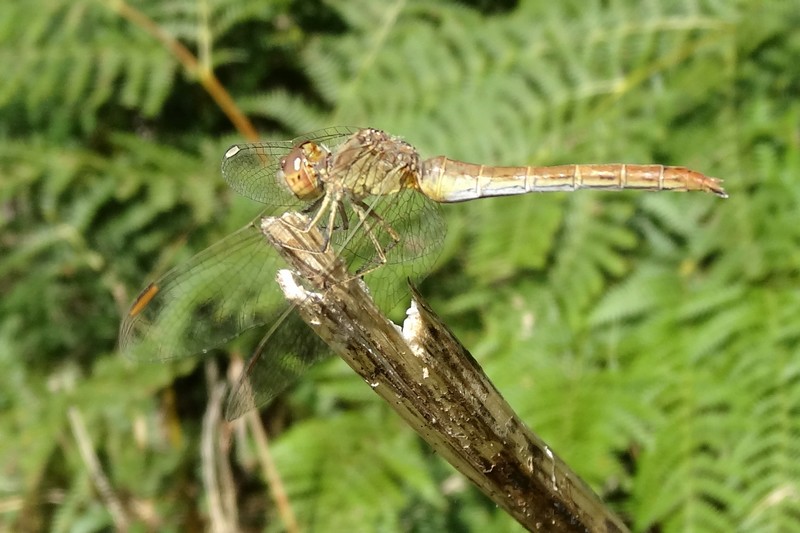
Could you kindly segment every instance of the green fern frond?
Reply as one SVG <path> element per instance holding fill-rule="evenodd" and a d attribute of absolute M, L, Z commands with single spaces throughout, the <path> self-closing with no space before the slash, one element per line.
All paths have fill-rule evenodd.
<path fill-rule="evenodd" d="M 260 116 L 274 120 L 282 124 L 286 131 L 290 131 L 297 135 L 321 129 L 328 125 L 328 112 L 303 98 L 280 89 L 267 93 L 241 98 L 239 102 L 242 110 L 256 116 Z"/>
<path fill-rule="evenodd" d="M 465 270 L 469 275 L 483 283 L 488 283 L 508 278 L 522 271 L 536 271 L 543 270 L 554 253 L 553 247 L 557 244 L 556 233 L 564 222 L 564 202 L 559 199 L 539 202 L 537 207 L 531 209 L 529 199 L 499 199 L 494 202 L 484 202 L 466 211 L 462 220 L 466 225 L 466 230 L 474 234 L 474 240 L 465 246 L 464 258 Z M 497 229 L 495 234 L 475 231 L 476 228 L 492 227 Z"/>
<path fill-rule="evenodd" d="M 429 472 L 421 456 L 410 451 L 408 439 L 415 440 L 414 436 L 393 432 L 390 427 L 400 422 L 394 417 L 387 417 L 383 406 L 374 406 L 358 414 L 338 414 L 326 420 L 308 421 L 285 434 L 273 448 L 275 459 L 282 465 L 281 474 L 296 513 L 306 527 L 320 527 L 312 520 L 324 520 L 325 528 L 336 531 L 381 528 L 397 529 L 399 517 L 392 511 L 398 507 L 405 507 L 414 499 L 420 499 L 435 507 L 442 507 L 441 497 L 433 487 Z M 317 438 L 320 431 L 331 431 L 334 436 L 324 447 L 318 446 Z M 387 437 L 378 439 L 376 435 Z"/>
<path fill-rule="evenodd" d="M 422 287 L 518 413 L 601 494 L 610 494 L 636 529 L 776 531 L 795 530 L 799 519 L 800 293 L 798 153 L 800 12 L 795 2 L 669 0 L 664 2 L 537 1 L 490 3 L 354 0 L 346 2 L 149 0 L 131 4 L 197 56 L 200 70 L 211 67 L 241 109 L 282 134 L 344 124 L 381 127 L 410 141 L 424 157 L 441 154 L 486 164 L 649 163 L 684 165 L 723 179 L 731 198 L 723 202 L 703 194 L 609 193 L 547 194 L 445 206 L 451 221 L 444 262 Z M 111 524 L 64 429 L 66 404 L 81 408 L 110 481 L 123 494 L 153 510 L 161 529 L 187 529 L 176 507 L 206 519 L 203 500 L 189 497 L 198 486 L 200 417 L 206 399 L 195 358 L 180 366 L 131 365 L 112 354 L 120 312 L 139 285 L 253 217 L 258 207 L 229 193 L 219 176 L 219 159 L 226 146 L 239 140 L 211 97 L 185 77 L 178 60 L 139 25 L 119 16 L 113 2 L 36 0 L 0 4 L 0 137 L 0 405 L 10 413 L 0 418 L 0 446 L 13 501 L 35 502 L 56 478 L 64 496 L 60 508 L 35 515 L 53 529 L 98 529 Z M 262 416 L 290 421 L 286 433 L 273 435 L 278 463 L 301 523 L 329 530 L 513 530 L 511 522 L 430 452 L 341 364 L 322 367 L 299 383 L 289 401 Z M 247 466 L 241 469 L 241 501 L 258 501 L 259 526 L 275 514 Z M 0 529 L 19 529 L 26 512 L 0 514 Z M 174 389 L 180 404 L 174 413 L 158 399 L 162 389 Z M 184 438 L 178 445 L 165 435 L 164 419 Z"/>
<path fill-rule="evenodd" d="M 0 55 L 0 70 L 19 73 L 0 88 L 0 107 L 23 109 L 31 124 L 65 125 L 77 121 L 84 131 L 95 128 L 98 111 L 114 97 L 128 107 L 136 109 L 148 116 L 157 115 L 169 93 L 177 65 L 168 59 L 167 51 L 143 32 L 134 30 L 113 32 L 104 30 L 118 23 L 117 14 L 92 1 L 70 2 L 6 2 L 0 10 L 0 18 L 9 21 L 31 21 L 0 26 L 0 41 L 7 43 Z"/>
<path fill-rule="evenodd" d="M 736 441 L 732 457 L 739 468 L 739 483 L 742 505 L 738 507 L 737 517 L 743 530 L 754 528 L 767 531 L 791 530 L 797 523 L 800 512 L 798 456 L 800 458 L 800 425 L 797 414 L 800 409 L 800 367 L 796 355 L 798 337 L 797 314 L 800 309 L 800 300 L 797 294 L 774 294 L 763 290 L 748 295 L 748 300 L 758 310 L 751 327 L 753 334 L 740 336 L 734 346 L 738 355 L 733 362 L 732 377 L 741 392 L 739 397 L 743 423 L 741 429 L 742 438 Z"/>
<path fill-rule="evenodd" d="M 569 324 L 577 325 L 582 322 L 589 307 L 607 284 L 607 278 L 621 277 L 630 267 L 624 253 L 637 244 L 636 236 L 624 226 L 625 221 L 630 219 L 633 213 L 630 205 L 622 202 L 615 203 L 607 202 L 600 204 L 593 196 L 587 195 L 570 200 L 565 219 L 564 237 L 559 243 L 549 275 L 550 285 L 560 301 L 565 317 Z"/>
<path fill-rule="evenodd" d="M 652 12 L 642 14 L 620 3 L 618 8 L 593 12 L 581 4 L 546 7 L 542 4 L 526 3 L 513 16 L 479 17 L 472 11 L 441 4 L 434 9 L 415 2 L 391 4 L 399 7 L 376 10 L 363 2 L 353 2 L 340 9 L 353 30 L 346 38 L 323 39 L 309 48 L 306 70 L 329 101 L 337 103 L 336 117 L 347 123 L 370 123 L 400 132 L 420 132 L 420 146 L 497 163 L 499 156 L 525 158 L 519 163 L 559 159 L 567 153 L 556 145 L 561 138 L 572 137 L 568 151 L 574 157 L 577 145 L 591 153 L 593 134 L 585 125 L 601 121 L 629 131 L 646 122 L 652 128 L 660 105 L 669 110 L 656 86 L 644 91 L 633 90 L 643 83 L 655 82 L 657 77 L 682 72 L 688 61 L 703 65 L 718 64 L 718 56 L 730 56 L 730 13 L 697 13 L 692 3 L 648 4 Z M 672 57 L 676 39 L 709 51 L 705 54 Z M 466 129 L 480 135 L 453 135 Z M 570 35 L 589 36 L 576 42 Z M 632 147 L 618 147 L 633 155 Z M 715 68 L 723 77 L 731 74 Z M 633 137 L 622 132 L 621 139 Z M 669 124 L 659 117 L 665 129 Z"/>

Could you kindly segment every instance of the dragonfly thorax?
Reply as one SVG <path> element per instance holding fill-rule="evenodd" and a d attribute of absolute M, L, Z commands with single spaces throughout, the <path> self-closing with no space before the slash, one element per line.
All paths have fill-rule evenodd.
<path fill-rule="evenodd" d="M 357 132 L 336 148 L 330 157 L 329 164 L 321 177 L 326 189 L 330 188 L 342 191 L 348 196 L 359 199 L 372 195 L 378 196 L 394 194 L 406 188 L 415 188 L 420 167 L 418 154 L 412 146 L 400 139 L 377 129 L 365 128 Z"/>
<path fill-rule="evenodd" d="M 329 155 L 329 151 L 320 145 L 312 142 L 304 142 L 291 150 L 280 162 L 280 167 L 278 171 L 278 180 L 287 186 L 290 191 L 301 200 L 315 200 L 324 193 L 319 171 L 320 163 Z"/>

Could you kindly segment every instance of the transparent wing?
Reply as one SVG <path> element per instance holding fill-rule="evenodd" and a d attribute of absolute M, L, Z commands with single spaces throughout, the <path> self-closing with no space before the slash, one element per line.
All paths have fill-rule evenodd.
<path fill-rule="evenodd" d="M 228 400 L 226 416 L 233 419 L 252 409 L 266 404 L 293 382 L 312 364 L 330 354 L 330 350 L 307 326 L 287 304 L 275 281 L 277 269 L 283 264 L 277 253 L 267 242 L 254 222 L 212 246 L 148 286 L 134 303 L 122 323 L 120 333 L 120 348 L 126 356 L 141 360 L 165 360 L 205 353 L 212 348 L 220 346 L 249 328 L 272 324 L 261 350 L 250 360 L 237 388 Z"/>
<path fill-rule="evenodd" d="M 372 212 L 386 224 L 375 223 L 371 215 L 365 224 L 371 224 L 370 228 L 359 227 L 336 237 L 337 245 L 342 248 L 342 255 L 348 258 L 350 273 L 382 262 L 369 234 L 370 230 L 384 251 L 386 263 L 366 273 L 365 280 L 379 306 L 387 312 L 392 310 L 408 293 L 407 280 L 419 282 L 428 274 L 439 255 L 446 231 L 446 227 L 440 212 L 440 206 L 415 190 L 404 190 L 395 194 L 369 198 L 366 202 Z M 392 228 L 401 239 L 396 244 L 386 227 Z"/>
<path fill-rule="evenodd" d="M 165 360 L 203 353 L 228 341 L 247 329 L 268 323 L 278 315 L 285 304 L 275 285 L 275 275 L 280 262 L 279 256 L 266 242 L 255 221 L 210 247 L 172 270 L 146 288 L 135 302 L 121 324 L 120 333 L 120 348 L 127 356 L 141 360 Z"/>
<path fill-rule="evenodd" d="M 287 209 L 295 208 L 304 204 L 291 193 L 285 184 L 279 182 L 277 175 L 281 159 L 295 146 L 304 141 L 312 141 L 332 149 L 358 130 L 358 128 L 339 127 L 319 130 L 309 133 L 288 141 L 273 141 L 237 144 L 232 146 L 227 150 L 222 163 L 222 174 L 229 186 L 240 194 L 259 202 L 273 206 L 281 206 Z"/>
<path fill-rule="evenodd" d="M 225 413 L 226 419 L 233 420 L 253 409 L 267 405 L 289 385 L 293 383 L 311 366 L 332 353 L 327 345 L 302 320 L 293 307 L 286 307 L 284 313 L 279 317 L 265 336 L 262 343 L 248 362 L 237 385 L 229 396 Z"/>

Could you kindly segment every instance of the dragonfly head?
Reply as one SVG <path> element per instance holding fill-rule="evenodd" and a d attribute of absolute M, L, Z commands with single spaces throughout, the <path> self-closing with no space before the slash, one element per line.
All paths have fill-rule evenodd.
<path fill-rule="evenodd" d="M 329 154 L 328 150 L 314 142 L 306 141 L 293 148 L 280 162 L 280 168 L 278 172 L 278 179 L 283 181 L 293 194 L 302 200 L 314 200 L 323 194 L 322 182 L 320 178 L 321 164 Z"/>

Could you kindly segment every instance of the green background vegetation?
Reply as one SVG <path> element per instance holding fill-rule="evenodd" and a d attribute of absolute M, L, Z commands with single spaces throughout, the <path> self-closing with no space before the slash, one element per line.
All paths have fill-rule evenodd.
<path fill-rule="evenodd" d="M 37 0 L 0 5 L 0 528 L 97 531 L 129 523 L 137 530 L 179 531 L 217 524 L 215 499 L 233 496 L 242 530 L 286 530 L 257 459 L 258 442 L 245 422 L 219 429 L 230 441 L 231 486 L 206 482 L 209 464 L 229 457 L 202 451 L 203 416 L 214 403 L 215 371 L 253 348 L 249 335 L 209 358 L 141 365 L 124 359 L 114 350 L 120 317 L 145 283 L 253 218 L 260 207 L 226 189 L 218 168 L 225 147 L 243 138 L 204 86 L 212 71 L 263 138 L 284 138 L 329 125 L 371 125 L 404 137 L 427 156 L 442 154 L 488 164 L 548 164 L 590 162 L 666 163 L 688 166 L 724 179 L 730 200 L 700 194 L 578 192 L 488 200 L 443 207 L 450 227 L 439 262 L 421 292 L 474 354 L 513 407 L 636 531 L 791 531 L 800 526 L 800 2 L 745 0 L 456 2 L 368 1 L 145 0 L 135 5 L 158 29 L 182 42 L 199 61 L 190 69 L 119 1 Z M 337 358 L 316 367 L 261 415 L 289 503 L 303 531 L 517 531 L 519 527 L 442 461 Z M 108 490 L 98 489 L 82 451 L 94 450 Z"/>

